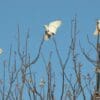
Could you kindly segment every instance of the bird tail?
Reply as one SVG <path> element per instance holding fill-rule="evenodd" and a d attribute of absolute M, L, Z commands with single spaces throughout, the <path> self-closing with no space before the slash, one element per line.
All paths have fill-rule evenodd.
<path fill-rule="evenodd" d="M 48 40 L 49 38 L 47 34 L 44 35 L 44 40 Z"/>

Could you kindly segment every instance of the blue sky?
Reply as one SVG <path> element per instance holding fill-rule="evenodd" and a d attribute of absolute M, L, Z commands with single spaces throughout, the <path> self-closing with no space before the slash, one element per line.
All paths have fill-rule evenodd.
<path fill-rule="evenodd" d="M 10 44 L 12 44 L 14 46 L 16 43 L 17 30 L 17 26 L 19 23 L 22 38 L 22 42 L 23 41 L 25 37 L 25 33 L 26 33 L 29 27 L 30 31 L 30 46 L 29 51 L 31 52 L 34 50 L 34 54 L 32 53 L 34 56 L 37 52 L 38 48 L 41 38 L 44 33 L 44 29 L 43 25 L 48 23 L 49 22 L 57 19 L 61 19 L 63 22 L 63 23 L 56 36 L 55 37 L 58 42 L 61 54 L 62 54 L 62 58 L 64 58 L 63 54 L 65 53 L 66 48 L 64 45 L 64 44 L 67 40 L 67 42 L 69 46 L 70 34 L 70 22 L 74 15 L 77 14 L 78 22 L 78 26 L 80 33 L 79 37 L 85 49 L 88 49 L 88 45 L 86 45 L 87 41 L 86 40 L 86 35 L 88 34 L 93 42 L 95 41 L 95 36 L 94 38 L 93 33 L 95 29 L 95 25 L 96 19 L 99 19 L 100 17 L 100 12 L 99 14 L 100 6 L 100 0 L 0 0 L 0 48 L 3 48 L 4 52 L 4 54 L 0 56 L 0 62 L 1 64 L 3 60 L 8 58 Z M 45 43 L 42 51 L 48 58 L 48 52 L 54 49 L 53 48 L 51 41 L 49 41 Z M 41 71 L 42 69 L 42 65 L 38 70 Z M 40 66 L 40 62 L 36 65 Z M 59 68 L 57 68 L 58 73 L 59 72 Z M 56 56 L 55 54 L 55 58 L 56 60 Z M 35 67 L 34 70 L 36 69 L 37 70 Z"/>
<path fill-rule="evenodd" d="M 10 1 L 4 0 L 0 0 L 0 34 L 2 35 L 0 38 L 1 42 L 0 43 L 1 47 L 6 46 L 6 44 L 7 44 L 12 42 L 17 30 L 17 25 L 19 24 L 22 30 L 26 32 L 29 27 L 31 32 L 31 33 L 34 37 L 34 33 L 35 34 L 37 38 L 36 39 L 40 38 L 44 31 L 43 24 L 44 26 L 44 24 L 56 19 L 60 19 L 63 20 L 63 25 L 61 29 L 64 33 L 69 31 L 70 23 L 70 21 L 77 12 L 79 24 L 79 28 L 82 33 L 83 34 L 87 34 L 92 32 L 93 30 L 94 32 L 95 21 L 98 17 L 99 19 L 99 3 L 100 1 L 96 0 L 95 1 L 93 0 L 92 1 L 88 0 L 76 0 L 78 1 L 73 0 L 67 1 L 69 0 L 41 0 L 43 1 L 37 0 L 16 0 L 18 1 L 12 0 L 8 0 Z M 5 39 L 2 38 L 6 38 L 6 42 Z M 58 38 L 60 36 L 59 34 Z M 24 35 L 24 32 L 23 33 Z M 68 36 L 68 33 L 67 34 Z M 3 43 L 5 44 L 2 44 Z"/>

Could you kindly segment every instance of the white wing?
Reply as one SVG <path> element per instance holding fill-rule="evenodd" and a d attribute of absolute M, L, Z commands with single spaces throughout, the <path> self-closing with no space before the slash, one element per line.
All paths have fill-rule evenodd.
<path fill-rule="evenodd" d="M 98 35 L 98 33 L 100 29 L 100 20 L 97 21 L 96 29 L 94 33 L 94 35 Z"/>
<path fill-rule="evenodd" d="M 52 37 L 54 33 L 55 35 L 58 28 L 59 28 L 62 22 L 60 21 L 62 20 L 57 20 L 55 21 L 54 21 L 50 23 L 48 24 L 50 25 L 44 25 L 45 29 L 45 31 L 47 31 L 44 36 L 44 39 L 47 40 L 51 37 Z"/>
<path fill-rule="evenodd" d="M 56 34 L 57 29 L 60 27 L 62 22 L 59 20 L 58 20 L 51 22 L 48 26 L 48 30 L 52 33 Z"/>
<path fill-rule="evenodd" d="M 100 20 L 98 20 L 98 27 L 100 31 Z"/>

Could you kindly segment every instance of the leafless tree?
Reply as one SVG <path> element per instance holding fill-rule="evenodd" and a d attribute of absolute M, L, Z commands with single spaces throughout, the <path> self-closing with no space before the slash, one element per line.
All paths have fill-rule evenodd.
<path fill-rule="evenodd" d="M 71 36 L 70 41 L 71 39 L 69 46 L 66 51 L 67 53 L 63 55 L 60 52 L 59 45 L 57 42 L 55 37 L 54 37 L 48 41 L 50 41 L 54 44 L 51 45 L 54 45 L 54 52 L 50 52 L 46 55 L 49 55 L 48 61 L 46 61 L 46 57 L 44 55 L 45 52 L 42 52 L 43 45 L 45 41 L 44 40 L 43 36 L 40 42 L 40 44 L 37 52 L 36 57 L 33 58 L 31 54 L 28 50 L 29 46 L 29 41 L 30 37 L 29 30 L 26 33 L 25 41 L 24 42 L 24 46 L 22 45 L 20 29 L 18 24 L 17 45 L 17 50 L 13 50 L 13 46 L 11 45 L 8 59 L 3 62 L 4 69 L 3 74 L 3 79 L 0 79 L 0 95 L 2 100 L 21 100 L 25 99 L 24 94 L 26 91 L 29 98 L 29 100 L 57 100 L 57 94 L 55 94 L 56 89 L 57 91 L 56 84 L 57 86 L 56 77 L 56 72 L 53 71 L 53 68 L 54 64 L 52 61 L 52 57 L 54 54 L 55 53 L 59 62 L 58 65 L 60 65 L 60 69 L 59 67 L 60 72 L 59 75 L 61 75 L 61 83 L 59 87 L 61 87 L 60 96 L 60 100 L 78 100 L 78 99 L 80 95 L 83 100 L 87 100 L 86 99 L 87 96 L 86 91 L 88 91 L 90 96 L 94 95 L 93 94 L 94 86 L 93 80 L 95 75 L 93 73 L 92 77 L 91 74 L 87 73 L 85 76 L 83 72 L 82 74 L 82 69 L 84 66 L 83 62 L 79 61 L 81 60 L 79 55 L 80 55 L 78 50 L 80 47 L 80 53 L 82 53 L 94 66 L 96 63 L 96 61 L 91 59 L 91 58 L 85 51 L 80 42 L 78 36 L 79 34 L 77 26 L 77 17 L 75 16 L 71 21 Z M 42 60 L 45 66 L 46 75 L 45 75 L 47 79 L 43 80 L 42 81 L 42 82 L 39 87 L 37 80 L 37 72 L 34 72 L 32 66 L 39 62 L 38 58 L 42 58 Z M 96 51 L 96 47 L 90 41 L 88 36 L 87 35 L 88 42 Z M 62 56 L 65 56 L 65 59 L 62 59 Z M 68 74 L 68 69 L 70 69 L 70 71 Z M 41 90 L 43 90 L 43 94 L 41 91 Z M 46 89 L 45 93 L 44 90 L 44 89 Z M 67 44 L 66 42 L 65 46 Z"/>

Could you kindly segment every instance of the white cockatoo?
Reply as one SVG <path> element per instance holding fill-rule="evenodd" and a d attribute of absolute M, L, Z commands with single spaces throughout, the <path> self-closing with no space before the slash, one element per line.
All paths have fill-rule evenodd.
<path fill-rule="evenodd" d="M 3 49 L 1 47 L 0 49 L 0 54 L 4 53 L 3 52 Z"/>
<path fill-rule="evenodd" d="M 94 35 L 98 35 L 98 32 L 100 35 L 100 20 L 97 20 L 96 25 L 96 29 L 94 33 Z"/>
<path fill-rule="evenodd" d="M 56 34 L 57 30 L 61 25 L 62 21 L 61 20 L 58 20 L 51 22 L 47 25 L 44 25 L 45 29 L 45 32 L 44 39 L 47 40 L 51 37 Z"/>

